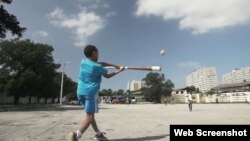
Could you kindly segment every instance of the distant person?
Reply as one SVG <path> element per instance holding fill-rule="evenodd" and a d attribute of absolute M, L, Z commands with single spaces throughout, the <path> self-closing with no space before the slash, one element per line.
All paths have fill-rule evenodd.
<path fill-rule="evenodd" d="M 245 99 L 245 104 L 249 104 L 249 96 L 246 96 Z"/>
<path fill-rule="evenodd" d="M 105 103 L 107 103 L 107 96 L 105 96 L 104 99 Z"/>
<path fill-rule="evenodd" d="M 219 103 L 218 96 L 216 96 L 216 103 Z"/>
<path fill-rule="evenodd" d="M 129 98 L 127 96 L 126 101 L 126 106 L 129 105 Z"/>
<path fill-rule="evenodd" d="M 164 99 L 165 106 L 167 106 L 167 98 Z"/>
<path fill-rule="evenodd" d="M 174 99 L 175 101 L 174 97 L 171 97 L 171 104 L 174 104 Z"/>
<path fill-rule="evenodd" d="M 192 112 L 192 102 L 193 100 L 192 93 L 188 93 L 190 94 L 187 94 L 188 102 L 189 111 Z"/>
<path fill-rule="evenodd" d="M 70 132 L 68 136 L 68 141 L 78 141 L 81 137 L 84 132 L 88 129 L 89 125 L 93 125 L 92 126 L 95 132 L 95 136 L 94 139 L 99 140 L 107 140 L 103 133 L 99 130 L 95 119 L 95 115 L 98 111 L 98 91 L 100 90 L 100 86 L 102 75 L 106 78 L 110 78 L 114 76 L 123 71 L 124 71 L 124 67 L 119 66 L 106 63 L 101 63 L 97 62 L 98 60 L 98 53 L 99 53 L 96 47 L 92 45 L 87 45 L 84 50 L 84 55 L 85 53 L 86 58 L 82 60 L 80 67 L 80 71 L 77 90 L 77 96 L 83 107 L 86 113 L 86 116 L 82 123 L 82 124 L 79 129 L 74 132 Z M 108 73 L 108 71 L 103 67 L 105 66 L 113 66 L 119 70 L 117 71 L 112 73 Z"/>

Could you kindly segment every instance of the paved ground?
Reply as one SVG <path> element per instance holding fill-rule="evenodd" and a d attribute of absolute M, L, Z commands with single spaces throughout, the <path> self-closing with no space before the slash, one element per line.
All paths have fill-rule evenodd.
<path fill-rule="evenodd" d="M 189 112 L 186 104 L 167 105 L 166 107 L 163 105 L 156 105 L 146 104 L 144 105 L 101 105 L 101 111 L 96 117 L 100 129 L 106 133 L 110 140 L 117 141 L 164 141 L 169 140 L 169 125 L 172 124 L 250 124 L 250 105 L 240 104 L 195 104 L 193 112 Z M 56 107 L 49 109 L 22 111 L 0 112 L 0 141 L 66 141 L 65 137 L 68 132 L 77 129 L 82 119 L 85 115 L 80 106 L 64 106 L 62 107 Z M 94 133 L 91 127 L 83 136 L 82 141 L 92 140 Z"/>

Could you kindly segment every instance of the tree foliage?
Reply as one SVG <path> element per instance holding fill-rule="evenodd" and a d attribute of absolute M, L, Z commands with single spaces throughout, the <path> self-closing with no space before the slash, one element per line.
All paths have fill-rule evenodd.
<path fill-rule="evenodd" d="M 100 96 L 110 96 L 114 95 L 114 92 L 116 92 L 111 89 L 102 89 L 100 92 Z"/>
<path fill-rule="evenodd" d="M 199 93 L 200 92 L 198 87 L 197 89 L 195 86 L 188 86 L 184 89 L 186 89 L 188 93 Z"/>
<path fill-rule="evenodd" d="M 119 96 L 123 96 L 125 93 L 126 92 L 122 89 L 118 89 L 117 92 L 118 97 Z"/>
<path fill-rule="evenodd" d="M 39 98 L 45 98 L 45 102 L 48 98 L 55 98 L 59 96 L 61 79 L 60 78 L 60 74 L 56 71 L 60 66 L 59 64 L 55 64 L 52 54 L 53 50 L 54 50 L 52 46 L 45 44 L 35 43 L 28 40 L 10 40 L 2 41 L 0 44 L 0 89 L 1 93 L 11 96 L 14 96 L 14 103 L 17 104 L 20 97 L 29 96 L 29 104 L 32 96 L 37 97 L 39 102 Z M 76 83 L 66 76 L 65 79 L 65 94 L 74 93 L 76 88 Z"/>
<path fill-rule="evenodd" d="M 146 75 L 146 77 L 142 80 L 146 82 L 146 87 L 142 88 L 142 91 L 147 101 L 155 102 L 156 103 L 160 102 L 162 96 L 170 96 L 173 88 L 174 88 L 174 84 L 170 81 L 172 80 L 165 80 L 165 78 L 164 74 L 157 73 L 151 72 Z"/>
<path fill-rule="evenodd" d="M 21 37 L 23 33 L 26 29 L 26 28 L 20 26 L 20 24 L 16 17 L 17 16 L 15 16 L 11 14 L 4 8 L 3 3 L 9 4 L 13 1 L 11 0 L 0 0 L 1 5 L 0 6 L 0 38 L 5 38 L 6 36 L 7 31 L 9 31 L 13 34 L 11 35 L 18 35 L 16 36 Z"/>

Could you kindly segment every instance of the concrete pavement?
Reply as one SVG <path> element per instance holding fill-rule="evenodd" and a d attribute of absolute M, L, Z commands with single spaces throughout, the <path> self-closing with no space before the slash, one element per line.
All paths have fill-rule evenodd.
<path fill-rule="evenodd" d="M 193 104 L 193 112 L 189 112 L 186 104 L 178 104 L 170 105 L 156 104 L 128 105 L 130 106 L 122 105 L 116 105 L 102 104 L 100 107 L 100 112 L 96 115 L 96 119 L 102 132 L 106 132 L 109 139 L 115 141 L 164 141 L 169 140 L 169 125 L 172 124 L 250 124 L 250 105 L 244 104 Z M 76 130 L 80 125 L 85 114 L 80 106 L 60 106 L 62 107 L 45 108 L 26 111 L 20 111 L 0 112 L 0 141 L 66 141 L 66 134 L 70 131 Z M 83 136 L 80 141 L 86 141 L 93 140 L 94 132 L 91 126 Z"/>

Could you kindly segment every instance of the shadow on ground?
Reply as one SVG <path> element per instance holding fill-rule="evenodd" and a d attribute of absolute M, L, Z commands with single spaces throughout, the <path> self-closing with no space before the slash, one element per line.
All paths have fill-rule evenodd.
<path fill-rule="evenodd" d="M 167 138 L 165 137 L 170 136 L 168 134 L 166 135 L 152 136 L 143 137 L 133 138 L 129 138 L 117 139 L 113 139 L 110 141 L 152 141 Z"/>
<path fill-rule="evenodd" d="M 65 105 L 61 106 L 57 104 L 48 104 L 50 105 L 42 104 L 36 104 L 32 105 L 18 105 L 2 106 L 0 108 L 0 112 L 17 112 L 21 111 L 19 112 L 28 111 L 60 111 L 77 110 L 82 110 L 83 108 L 82 106 L 78 105 L 73 105 L 75 106 L 69 105 Z M 101 107 L 98 109 L 109 109 L 111 108 L 107 108 Z"/>

